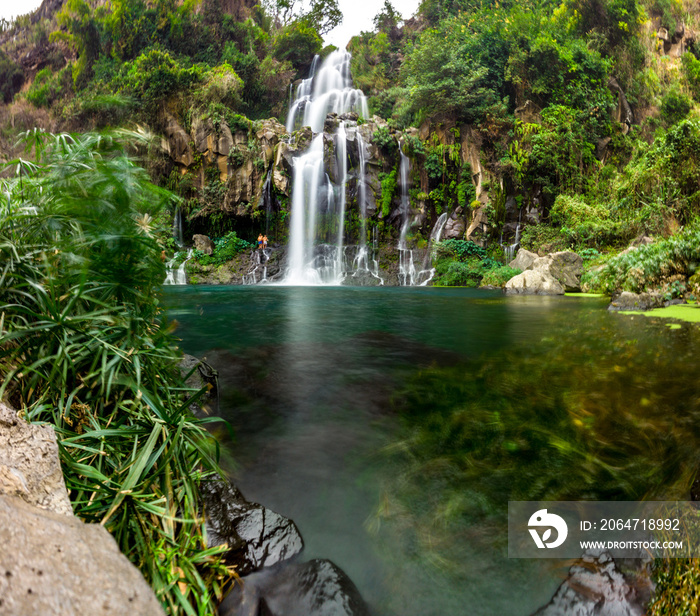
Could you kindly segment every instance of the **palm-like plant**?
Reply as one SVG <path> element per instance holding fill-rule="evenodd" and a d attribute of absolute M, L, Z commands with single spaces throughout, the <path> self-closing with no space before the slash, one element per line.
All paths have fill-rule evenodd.
<path fill-rule="evenodd" d="M 126 144 L 144 138 L 138 134 L 104 135 L 51 135 L 37 131 L 25 136 L 34 161 L 14 160 L 15 177 L 0 181 L 0 373 L 3 377 L 0 396 L 8 396 L 30 421 L 51 422 L 56 428 L 66 481 L 75 513 L 88 521 L 103 523 L 113 534 L 126 555 L 140 567 L 170 613 L 214 614 L 215 605 L 231 575 L 219 558 L 220 549 L 207 550 L 197 485 L 201 478 L 218 473 L 215 443 L 187 408 L 202 393 L 186 388 L 177 368 L 179 353 L 173 339 L 159 319 L 158 290 L 165 274 L 159 248 L 151 234 L 151 217 L 173 196 L 153 185 L 125 151 Z"/>

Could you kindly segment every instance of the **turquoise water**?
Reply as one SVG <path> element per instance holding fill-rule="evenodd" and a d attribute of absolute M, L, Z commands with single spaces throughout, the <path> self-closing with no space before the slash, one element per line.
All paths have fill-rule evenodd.
<path fill-rule="evenodd" d="M 699 330 L 691 324 L 670 331 L 662 321 L 607 313 L 605 300 L 593 298 L 505 297 L 498 292 L 461 289 L 281 287 L 171 287 L 164 290 L 164 305 L 186 352 L 205 357 L 219 370 L 222 389 L 221 412 L 234 426 L 235 440 L 224 439 L 230 473 L 245 495 L 295 520 L 306 542 L 305 558 L 328 557 L 349 574 L 375 613 L 391 616 L 485 614 L 528 615 L 547 602 L 566 572 L 566 562 L 508 560 L 504 528 L 508 500 L 684 497 L 693 474 L 700 431 L 700 399 L 695 386 L 700 372 L 695 355 Z"/>

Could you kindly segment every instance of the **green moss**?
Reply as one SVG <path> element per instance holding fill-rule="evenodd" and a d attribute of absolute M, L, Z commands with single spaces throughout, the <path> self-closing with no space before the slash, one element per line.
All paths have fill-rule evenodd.
<path fill-rule="evenodd" d="M 700 307 L 694 305 L 684 304 L 680 304 L 667 307 L 654 309 L 647 311 L 620 311 L 619 314 L 630 315 L 638 315 L 663 318 L 671 318 L 692 323 L 700 323 Z"/>
<path fill-rule="evenodd" d="M 599 298 L 608 297 L 604 294 L 596 293 L 594 293 L 568 292 L 570 293 L 565 293 L 565 296 L 570 297 L 594 297 Z"/>

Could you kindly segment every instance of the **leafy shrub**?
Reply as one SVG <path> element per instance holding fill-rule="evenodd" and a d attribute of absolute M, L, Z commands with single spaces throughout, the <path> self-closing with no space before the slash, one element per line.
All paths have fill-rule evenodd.
<path fill-rule="evenodd" d="M 484 259 L 488 257 L 486 250 L 475 243 L 471 241 L 460 240 L 456 239 L 448 239 L 440 242 L 438 246 L 438 254 L 447 254 L 464 261 L 472 257 L 476 257 L 480 259 Z"/>
<path fill-rule="evenodd" d="M 700 261 L 700 227 L 696 226 L 691 228 L 686 228 L 674 236 L 638 248 L 609 260 L 602 270 L 589 275 L 589 283 L 591 287 L 609 293 L 620 290 L 638 292 L 650 290 L 660 285 L 664 280 L 676 275 L 689 276 Z"/>
<path fill-rule="evenodd" d="M 660 108 L 661 116 L 669 126 L 677 123 L 687 117 L 693 107 L 692 99 L 687 94 L 683 93 L 677 83 L 674 83 L 667 91 L 662 99 Z"/>
<path fill-rule="evenodd" d="M 521 270 L 509 267 L 507 264 L 499 267 L 495 267 L 485 272 L 480 284 L 480 286 L 485 286 L 504 287 L 508 280 L 521 273 Z"/>
<path fill-rule="evenodd" d="M 223 237 L 214 240 L 215 247 L 212 255 L 207 255 L 198 250 L 194 251 L 193 258 L 202 265 L 221 265 L 233 259 L 237 255 L 242 252 L 253 249 L 255 245 L 238 237 L 235 231 L 231 231 Z"/>
<path fill-rule="evenodd" d="M 538 253 L 547 253 L 570 249 L 570 240 L 562 234 L 560 229 L 555 228 L 549 225 L 541 223 L 536 225 L 526 225 L 522 231 L 520 245 L 527 250 Z"/>
<path fill-rule="evenodd" d="M 24 75 L 20 66 L 16 64 L 4 53 L 0 51 L 0 100 L 7 104 L 11 102 L 15 95 L 21 88 L 24 81 Z"/>
<path fill-rule="evenodd" d="M 237 107 L 240 103 L 240 99 L 243 86 L 243 81 L 229 64 L 225 63 L 212 69 L 206 76 L 206 80 L 201 91 L 201 97 L 206 101 L 220 103 L 229 107 Z"/>
<path fill-rule="evenodd" d="M 372 142 L 387 153 L 397 150 L 398 144 L 395 136 L 391 134 L 390 129 L 384 125 L 376 129 L 372 135 Z"/>
<path fill-rule="evenodd" d="M 161 209 L 172 196 L 149 182 L 147 174 L 124 155 L 125 145 L 109 135 L 48 136 L 35 131 L 27 141 L 36 154 L 36 164 L 13 161 L 22 171 L 14 180 L 0 180 L 0 261 L 6 265 L 0 286 L 5 331 L 0 346 L 0 397 L 6 396 L 31 422 L 48 422 L 56 428 L 61 461 L 75 514 L 87 521 L 102 524 L 112 533 L 123 553 L 139 567 L 170 614 L 214 614 L 225 583 L 232 576 L 220 559 L 221 549 L 205 549 L 198 483 L 219 473 L 211 440 L 203 425 L 188 409 L 201 393 L 186 388 L 178 369 L 179 353 L 160 314 L 158 295 L 165 272 L 150 215 Z"/>
<path fill-rule="evenodd" d="M 465 262 L 452 260 L 442 260 L 437 262 L 434 283 L 437 286 L 453 286 L 476 287 L 478 286 L 484 274 L 484 269 L 480 260 L 476 258 L 472 258 Z"/>
<path fill-rule="evenodd" d="M 281 62 L 290 62 L 293 68 L 299 73 L 307 71 L 314 55 L 319 53 L 323 45 L 322 39 L 314 28 L 302 21 L 296 21 L 291 24 L 280 29 L 273 40 L 271 49 L 273 57 Z"/>
<path fill-rule="evenodd" d="M 381 190 L 381 208 L 382 216 L 384 217 L 388 216 L 391 210 L 392 199 L 397 187 L 397 170 L 393 169 L 389 174 L 380 174 Z"/>

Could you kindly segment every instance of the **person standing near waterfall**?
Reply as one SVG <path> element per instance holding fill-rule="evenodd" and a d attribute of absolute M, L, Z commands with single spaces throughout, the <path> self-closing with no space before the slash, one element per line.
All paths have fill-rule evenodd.
<path fill-rule="evenodd" d="M 268 240 L 267 236 L 265 234 L 262 239 L 262 243 L 263 249 L 264 250 L 267 248 Z"/>
<path fill-rule="evenodd" d="M 257 240 L 258 248 L 258 249 L 262 249 L 263 247 L 263 235 L 261 234 L 260 233 Z"/>

